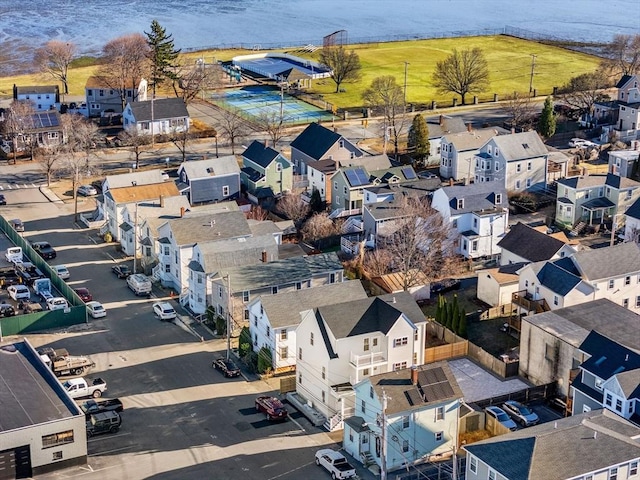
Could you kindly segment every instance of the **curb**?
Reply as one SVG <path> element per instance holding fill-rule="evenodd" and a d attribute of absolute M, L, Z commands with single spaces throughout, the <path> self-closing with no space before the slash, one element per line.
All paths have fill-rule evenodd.
<path fill-rule="evenodd" d="M 40 192 L 47 198 L 49 202 L 54 203 L 60 204 L 64 204 L 64 203 L 49 187 L 43 186 L 39 186 L 41 187 L 38 187 Z"/>

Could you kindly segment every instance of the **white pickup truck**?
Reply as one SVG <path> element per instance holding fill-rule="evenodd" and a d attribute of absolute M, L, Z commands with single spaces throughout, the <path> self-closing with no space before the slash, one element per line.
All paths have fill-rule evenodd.
<path fill-rule="evenodd" d="M 88 383 L 84 378 L 73 378 L 61 383 L 71 398 L 75 399 L 79 398 L 88 397 L 96 398 L 101 397 L 103 392 L 107 390 L 106 382 L 100 378 L 95 379 L 92 383 Z"/>
<path fill-rule="evenodd" d="M 321 449 L 316 452 L 315 457 L 315 463 L 320 466 L 324 467 L 331 475 L 332 479 L 348 479 L 356 476 L 356 472 L 353 466 L 351 466 L 343 455 L 336 451 L 329 449 Z"/>

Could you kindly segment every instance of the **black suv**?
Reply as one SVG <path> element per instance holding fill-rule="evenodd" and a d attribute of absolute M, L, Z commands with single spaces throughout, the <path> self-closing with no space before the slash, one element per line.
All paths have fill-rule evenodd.
<path fill-rule="evenodd" d="M 106 411 L 98 413 L 91 414 L 89 419 L 86 423 L 86 431 L 88 437 L 104 433 L 116 433 L 119 429 L 121 425 L 121 417 L 116 411 Z"/>
<path fill-rule="evenodd" d="M 7 317 L 14 316 L 15 314 L 15 310 L 13 306 L 9 304 L 2 303 L 1 305 L 0 303 L 0 316 Z"/>
<path fill-rule="evenodd" d="M 2 194 L 0 194 L 0 205 L 5 205 L 7 204 L 5 196 Z"/>
<path fill-rule="evenodd" d="M 236 377 L 240 375 L 240 369 L 230 360 L 222 359 L 218 359 L 213 362 L 214 369 L 219 370 L 226 377 Z"/>
<path fill-rule="evenodd" d="M 52 259 L 56 258 L 56 252 L 47 241 L 38 241 L 31 244 L 32 248 L 44 259 Z"/>

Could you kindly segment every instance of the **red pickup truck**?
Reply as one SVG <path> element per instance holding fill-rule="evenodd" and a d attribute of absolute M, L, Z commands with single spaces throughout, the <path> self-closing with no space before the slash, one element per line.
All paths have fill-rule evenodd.
<path fill-rule="evenodd" d="M 265 413 L 268 421 L 286 420 L 288 416 L 288 412 L 282 403 L 278 398 L 269 396 L 261 396 L 256 398 L 255 403 L 255 407 L 257 411 Z"/>

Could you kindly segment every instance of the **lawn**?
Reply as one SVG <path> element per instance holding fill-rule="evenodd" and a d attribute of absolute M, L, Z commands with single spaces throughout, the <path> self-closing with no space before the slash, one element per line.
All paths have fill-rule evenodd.
<path fill-rule="evenodd" d="M 356 51 L 360 58 L 362 68 L 360 81 L 341 85 L 345 92 L 336 94 L 334 82 L 329 79 L 317 81 L 311 90 L 339 108 L 355 108 L 362 105 L 361 94 L 377 76 L 393 75 L 400 86 L 404 86 L 405 61 L 407 77 L 407 101 L 418 106 L 428 105 L 434 99 L 440 106 L 451 105 L 454 94 L 439 94 L 431 85 L 431 76 L 437 62 L 447 57 L 454 48 L 463 49 L 478 47 L 483 50 L 490 66 L 490 88 L 478 95 L 481 101 L 492 99 L 495 92 L 501 98 L 516 91 L 528 93 L 531 76 L 532 54 L 536 54 L 533 83 L 538 95 L 549 95 L 555 86 L 562 86 L 572 77 L 595 69 L 601 59 L 597 57 L 535 42 L 500 35 L 489 36 L 422 40 L 354 45 L 346 47 Z M 52 83 L 51 79 L 42 75 L 27 75 L 15 77 L 0 77 L 0 95 L 11 96 L 13 83 L 23 85 Z M 202 57 L 208 62 L 215 60 L 227 61 L 235 56 L 253 52 L 238 50 L 213 50 L 187 53 L 182 56 L 190 63 Z M 85 81 L 97 70 L 96 65 L 70 69 L 70 94 L 83 96 Z M 290 51 L 289 53 L 311 59 L 317 60 L 320 52 L 308 53 Z M 468 102 L 472 101 L 474 95 L 468 95 Z"/>

